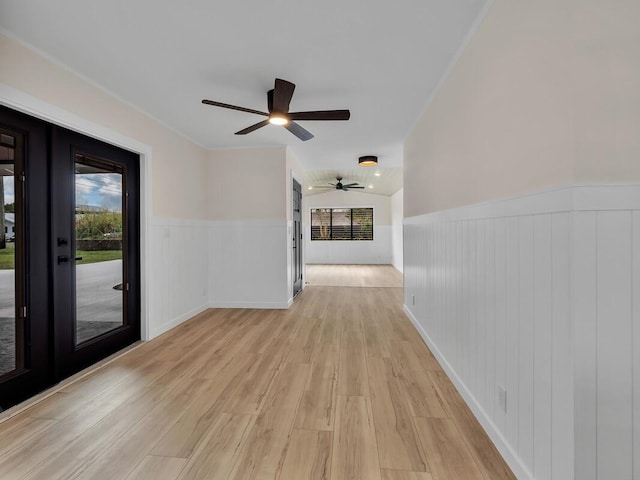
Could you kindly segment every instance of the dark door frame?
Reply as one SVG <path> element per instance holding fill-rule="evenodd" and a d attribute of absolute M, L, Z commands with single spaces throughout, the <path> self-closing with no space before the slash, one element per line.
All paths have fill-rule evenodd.
<path fill-rule="evenodd" d="M 151 278 L 149 253 L 152 249 L 151 244 L 151 201 L 150 174 L 152 162 L 152 147 L 147 144 L 73 113 L 69 112 L 58 106 L 7 86 L 0 85 L 0 107 L 4 106 L 17 112 L 24 114 L 27 118 L 43 120 L 54 125 L 63 126 L 71 130 L 136 153 L 140 156 L 140 244 L 141 282 L 141 340 L 149 340 L 154 332 L 150 323 L 149 312 L 150 307 L 149 280 Z"/>
<path fill-rule="evenodd" d="M 291 269 L 292 275 L 292 297 L 294 297 L 304 289 L 304 275 L 303 244 L 304 244 L 302 224 L 302 182 L 299 182 L 292 174 L 291 191 L 292 225 L 291 238 L 292 236 L 292 264 Z"/>
<path fill-rule="evenodd" d="M 138 155 L 72 131 L 53 125 L 0 104 L 0 125 L 24 137 L 23 169 L 26 179 L 24 190 L 24 230 L 29 233 L 24 238 L 24 257 L 25 297 L 22 303 L 26 306 L 25 337 L 25 366 L 4 377 L 0 383 L 0 407 L 6 408 L 51 386 L 60 380 L 140 339 L 140 325 L 143 320 L 141 307 L 142 283 L 140 264 L 142 226 L 140 217 L 142 213 L 139 194 L 142 184 L 139 173 L 142 167 Z M 128 216 L 130 234 L 126 247 L 132 251 L 129 260 L 132 272 L 127 280 L 131 290 L 136 292 L 127 303 L 129 318 L 136 318 L 129 328 L 122 328 L 80 346 L 75 347 L 75 329 L 73 333 L 73 344 L 62 341 L 70 334 L 70 328 L 61 328 L 59 305 L 57 298 L 66 294 L 72 302 L 70 293 L 76 288 L 67 286 L 61 291 L 56 280 L 56 238 L 60 236 L 55 218 L 60 218 L 65 202 L 56 202 L 55 197 L 70 196 L 70 192 L 63 192 L 57 187 L 71 189 L 69 182 L 74 175 L 74 152 L 73 148 L 85 148 L 107 157 L 115 152 L 124 153 L 132 164 L 127 202 L 131 211 L 141 213 Z M 52 165 L 56 158 L 66 156 L 71 163 L 64 173 Z M 65 205 L 69 219 L 73 216 L 74 201 Z M 67 227 L 75 224 L 69 220 Z M 74 236 L 69 232 L 70 239 Z"/>
<path fill-rule="evenodd" d="M 31 288 L 25 290 L 24 304 L 26 308 L 27 318 L 24 329 L 25 345 L 25 366 L 6 378 L 6 382 L 0 383 L 1 408 L 5 408 L 5 404 L 12 405 L 26 396 L 30 396 L 41 390 L 51 377 L 52 371 L 50 360 L 50 324 L 48 320 L 51 301 L 48 285 L 49 265 L 49 251 L 45 242 L 31 242 L 27 236 L 23 241 L 24 251 L 24 277 L 28 279 Z M 46 123 L 29 116 L 0 107 L 0 123 L 5 128 L 21 134 L 25 140 L 23 167 L 25 175 L 28 179 L 28 188 L 24 188 L 24 204 L 25 222 L 24 229 L 31 232 L 30 236 L 47 238 L 49 229 L 49 213 L 47 205 L 33 200 L 36 192 L 48 192 L 48 164 L 34 165 L 33 158 L 47 158 L 48 151 Z"/>
<path fill-rule="evenodd" d="M 51 264 L 53 283 L 53 313 L 56 326 L 54 330 L 55 372 L 56 379 L 64 378 L 129 345 L 140 338 L 140 267 L 139 254 L 140 250 L 139 201 L 139 162 L 138 155 L 64 128 L 52 126 L 51 137 L 51 157 L 54 163 L 51 168 L 51 183 L 52 219 L 50 243 L 53 250 Z M 75 211 L 75 179 L 73 175 L 77 154 L 84 154 L 103 158 L 121 165 L 125 174 L 124 191 L 126 201 L 123 249 L 127 271 L 124 278 L 123 296 L 127 300 L 123 318 L 130 319 L 123 326 L 76 346 L 75 243 L 75 224 L 69 213 Z M 57 260 L 59 256 L 67 257 L 69 262 L 61 263 Z M 57 240 L 61 238 L 67 239 L 67 243 L 61 246 Z M 72 301 L 57 301 L 62 298 Z"/>

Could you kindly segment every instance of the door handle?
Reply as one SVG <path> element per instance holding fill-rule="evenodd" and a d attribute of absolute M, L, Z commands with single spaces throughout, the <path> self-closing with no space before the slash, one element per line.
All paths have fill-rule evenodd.
<path fill-rule="evenodd" d="M 69 257 L 65 255 L 61 255 L 57 257 L 57 260 L 58 264 L 67 263 L 69 262 Z M 75 262 L 76 261 L 80 261 L 83 260 L 83 257 L 74 257 Z"/>

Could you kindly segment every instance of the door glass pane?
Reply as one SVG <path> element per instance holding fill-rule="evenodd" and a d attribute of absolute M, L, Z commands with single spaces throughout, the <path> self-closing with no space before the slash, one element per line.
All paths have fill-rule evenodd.
<path fill-rule="evenodd" d="M 16 224 L 15 162 L 21 154 L 18 150 L 18 137 L 3 131 L 0 135 L 0 376 L 21 368 L 24 364 L 23 351 L 23 322 L 16 317 L 17 310 L 16 306 L 20 301 L 20 289 L 15 288 L 20 282 L 20 274 L 16 275 L 16 265 L 22 262 L 16 262 L 16 235 L 18 231 Z M 18 213 L 21 206 L 21 197 L 18 196 Z"/>
<path fill-rule="evenodd" d="M 75 209 L 76 249 L 75 253 L 76 297 L 76 345 L 108 332 L 125 324 L 123 309 L 124 304 L 123 253 L 122 247 L 123 241 L 124 206 L 123 197 L 123 173 L 120 167 L 101 160 L 78 154 L 75 165 Z"/>

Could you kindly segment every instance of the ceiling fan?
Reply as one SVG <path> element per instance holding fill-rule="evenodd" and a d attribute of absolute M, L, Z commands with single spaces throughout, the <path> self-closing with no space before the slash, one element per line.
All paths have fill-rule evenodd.
<path fill-rule="evenodd" d="M 348 191 L 352 189 L 364 189 L 364 186 L 360 186 L 357 182 L 346 184 L 346 185 L 342 183 L 342 177 L 336 177 L 337 183 L 329 183 L 330 187 L 328 186 L 315 186 L 312 188 L 322 188 L 340 190 L 344 191 Z"/>
<path fill-rule="evenodd" d="M 201 103 L 260 115 L 268 117 L 267 119 L 234 133 L 238 135 L 245 135 L 269 124 L 279 125 L 283 126 L 301 140 L 306 142 L 315 136 L 294 121 L 319 120 L 348 120 L 350 116 L 350 110 L 332 110 L 297 112 L 289 112 L 289 105 L 295 89 L 295 84 L 281 79 L 276 78 L 274 89 L 267 91 L 267 99 L 268 113 L 251 109 L 210 100 L 203 99 Z"/>

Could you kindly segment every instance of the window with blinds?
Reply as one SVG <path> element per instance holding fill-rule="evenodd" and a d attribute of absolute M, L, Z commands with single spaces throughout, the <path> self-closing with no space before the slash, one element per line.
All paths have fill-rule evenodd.
<path fill-rule="evenodd" d="M 319 208 L 317 209 L 311 209 L 311 240 L 373 240 L 373 208 Z"/>

